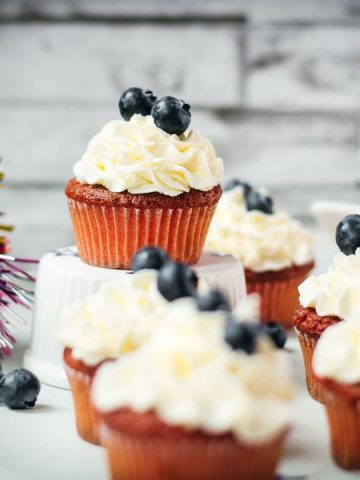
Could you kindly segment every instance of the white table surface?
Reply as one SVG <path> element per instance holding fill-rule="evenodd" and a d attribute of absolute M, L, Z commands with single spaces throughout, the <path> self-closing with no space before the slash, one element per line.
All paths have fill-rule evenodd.
<path fill-rule="evenodd" d="M 109 478 L 105 453 L 101 447 L 94 446 L 80 439 L 76 432 L 70 392 L 45 385 L 42 386 L 36 408 L 23 411 L 12 411 L 0 404 L 0 480 L 104 480 Z M 295 379 L 298 387 L 298 392 L 294 407 L 293 428 L 288 439 L 282 462 L 279 467 L 279 472 L 284 475 L 305 476 L 309 480 L 341 480 L 360 478 L 360 473 L 348 473 L 336 468 L 330 457 L 326 419 L 323 407 L 311 399 L 306 391 L 301 354 L 296 340 L 294 336 L 288 340 L 288 345 L 292 351 L 288 353 L 293 365 Z M 329 263 L 335 248 L 326 236 L 318 236 L 318 271 L 324 270 Z M 29 332 L 24 330 L 20 335 L 18 345 L 13 356 L 5 361 L 3 370 L 8 371 L 21 365 L 23 353 L 28 342 Z"/>

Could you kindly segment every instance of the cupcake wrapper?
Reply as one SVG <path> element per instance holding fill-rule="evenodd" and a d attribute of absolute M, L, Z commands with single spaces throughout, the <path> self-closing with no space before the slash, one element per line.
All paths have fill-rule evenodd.
<path fill-rule="evenodd" d="M 247 289 L 248 293 L 258 293 L 261 297 L 261 321 L 264 323 L 271 321 L 279 322 L 286 329 L 294 328 L 292 319 L 294 311 L 299 305 L 299 301 L 298 286 L 304 281 L 308 274 L 308 272 L 287 279 L 263 282 L 261 281 L 246 281 Z"/>
<path fill-rule="evenodd" d="M 300 346 L 302 351 L 305 370 L 307 387 L 309 393 L 312 398 L 320 403 L 324 403 L 324 398 L 323 391 L 322 387 L 316 378 L 313 372 L 312 367 L 312 359 L 315 348 L 319 338 L 319 335 L 311 335 L 300 332 L 296 330 L 297 335 Z"/>
<path fill-rule="evenodd" d="M 104 445 L 107 449 L 112 480 L 228 480 L 233 480 L 237 478 L 245 480 L 273 480 L 277 464 L 280 458 L 286 432 L 282 432 L 278 437 L 265 444 L 259 445 L 251 445 L 241 444 L 232 439 L 217 438 L 209 439 L 187 437 L 173 438 L 159 436 L 133 435 L 125 434 L 111 429 L 103 423 L 101 429 L 101 434 Z"/>
<path fill-rule="evenodd" d="M 216 205 L 203 206 L 192 208 L 152 208 L 114 207 L 91 205 L 67 198 L 80 258 L 86 263 L 99 267 L 129 269 L 134 255 L 139 248 L 148 245 L 158 246 L 166 250 L 173 260 L 180 261 L 191 264 L 196 263 L 202 251 L 209 225 L 215 209 Z"/>
<path fill-rule="evenodd" d="M 360 395 L 357 399 L 349 398 L 345 395 L 334 392 L 323 386 L 323 395 L 327 414 L 331 440 L 331 448 L 334 461 L 341 467 L 348 470 L 360 470 Z"/>
<path fill-rule="evenodd" d="M 88 442 L 99 445 L 100 441 L 98 433 L 98 426 L 99 422 L 98 417 L 91 403 L 90 390 L 91 376 L 67 366 L 66 367 L 66 371 L 69 381 L 72 393 L 75 410 L 76 422 L 77 430 L 81 438 Z"/>

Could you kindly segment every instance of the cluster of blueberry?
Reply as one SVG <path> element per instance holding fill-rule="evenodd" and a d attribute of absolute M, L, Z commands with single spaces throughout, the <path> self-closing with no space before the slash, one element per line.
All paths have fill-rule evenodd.
<path fill-rule="evenodd" d="M 244 321 L 240 322 L 235 319 L 230 312 L 230 308 L 229 303 L 224 295 L 218 290 L 211 290 L 207 293 L 203 295 L 198 295 L 197 288 L 198 278 L 195 272 L 186 264 L 172 261 L 164 250 L 150 246 L 139 250 L 134 257 L 132 264 L 133 271 L 137 271 L 143 269 L 155 269 L 159 271 L 158 275 L 157 286 L 159 291 L 169 302 L 179 298 L 191 296 L 196 299 L 199 311 L 226 311 L 228 315 L 224 336 L 226 342 L 235 350 L 242 350 L 249 354 L 255 351 L 258 338 L 263 335 L 269 336 L 278 348 L 283 348 L 286 341 L 286 332 L 283 327 L 275 322 L 270 322 L 263 325 L 249 321 Z"/>
<path fill-rule="evenodd" d="M 248 183 L 242 180 L 238 179 L 233 179 L 229 181 L 223 186 L 225 191 L 234 189 L 235 187 L 240 186 L 243 188 L 246 205 L 248 211 L 253 210 L 258 210 L 266 214 L 273 214 L 273 201 L 271 197 L 263 194 L 256 190 Z"/>
<path fill-rule="evenodd" d="M 360 247 L 360 215 L 356 214 L 352 214 L 346 216 L 338 225 L 336 231 L 336 242 L 340 250 L 346 255 L 350 255 L 355 254 L 356 250 Z"/>
<path fill-rule="evenodd" d="M 134 114 L 140 114 L 144 116 L 152 115 L 154 122 L 157 127 L 170 134 L 182 135 L 189 126 L 191 120 L 190 105 L 181 100 L 171 96 L 165 96 L 158 99 L 154 96 L 152 91 L 143 89 L 136 87 L 131 87 L 122 94 L 119 101 L 119 106 L 120 112 L 125 121 L 129 121 Z"/>
<path fill-rule="evenodd" d="M 11 409 L 24 409 L 28 407 L 34 407 L 40 390 L 40 383 L 37 377 L 31 372 L 25 369 L 20 368 L 11 371 L 6 376 L 0 371 L 0 403 L 3 403 Z"/>

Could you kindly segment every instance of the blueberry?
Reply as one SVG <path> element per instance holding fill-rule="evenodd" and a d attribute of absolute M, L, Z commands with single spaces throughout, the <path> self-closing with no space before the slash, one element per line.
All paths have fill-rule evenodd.
<path fill-rule="evenodd" d="M 360 215 L 352 214 L 344 217 L 338 225 L 336 229 L 336 242 L 341 251 L 346 255 L 350 255 L 355 253 L 357 248 L 360 247 Z"/>
<path fill-rule="evenodd" d="M 273 341 L 277 348 L 281 349 L 282 348 L 283 348 L 286 342 L 287 336 L 286 330 L 279 324 L 275 322 L 267 322 L 267 323 L 263 325 L 263 330 Z"/>
<path fill-rule="evenodd" d="M 248 211 L 253 210 L 257 210 L 262 212 L 266 214 L 273 214 L 273 202 L 271 197 L 264 195 L 257 191 L 251 190 L 246 197 L 246 205 Z"/>
<path fill-rule="evenodd" d="M 27 407 L 32 407 L 35 405 L 40 389 L 40 383 L 37 377 L 31 372 L 25 369 L 19 368 L 12 371 L 0 379 L 0 390 L 2 394 L 2 400 L 10 409 L 24 409 Z"/>
<path fill-rule="evenodd" d="M 160 292 L 168 301 L 172 301 L 178 298 L 191 296 L 195 296 L 198 279 L 194 271 L 187 265 L 183 263 L 169 261 L 160 269 L 157 281 L 157 285 Z"/>
<path fill-rule="evenodd" d="M 151 112 L 156 126 L 170 134 L 180 135 L 185 132 L 189 125 L 191 120 L 190 105 L 183 101 L 170 96 L 165 96 L 156 101 L 154 104 Z"/>
<path fill-rule="evenodd" d="M 152 91 L 142 89 L 137 87 L 133 87 L 126 90 L 121 96 L 119 102 L 119 107 L 121 115 L 128 122 L 134 114 L 140 114 L 144 116 L 151 114 L 151 110 L 156 99 Z"/>
<path fill-rule="evenodd" d="M 247 196 L 252 189 L 252 186 L 248 183 L 240 179 L 235 179 L 237 178 L 227 181 L 224 185 L 224 191 L 228 191 L 233 189 L 237 187 L 237 186 L 241 186 L 242 187 L 244 191 L 244 195 Z"/>
<path fill-rule="evenodd" d="M 224 295 L 218 290 L 211 290 L 207 293 L 199 297 L 197 303 L 199 311 L 213 311 L 222 310 L 229 311 L 230 309 L 228 301 Z"/>
<path fill-rule="evenodd" d="M 249 354 L 253 353 L 255 350 L 257 341 L 260 331 L 259 325 L 253 322 L 245 321 L 240 322 L 235 319 L 230 315 L 226 322 L 225 327 L 225 341 L 235 350 L 242 350 Z"/>
<path fill-rule="evenodd" d="M 167 252 L 160 248 L 149 246 L 138 250 L 133 258 L 132 263 L 132 270 L 136 271 L 144 269 L 152 269 L 159 270 L 169 259 Z"/>

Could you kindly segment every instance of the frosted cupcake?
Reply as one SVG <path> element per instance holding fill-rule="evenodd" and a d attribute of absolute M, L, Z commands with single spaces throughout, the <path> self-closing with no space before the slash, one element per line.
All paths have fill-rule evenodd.
<path fill-rule="evenodd" d="M 199 311 L 193 299 L 181 299 L 167 305 L 166 315 L 168 320 L 162 324 L 145 345 L 118 361 L 101 366 L 95 377 L 92 391 L 94 404 L 101 418 L 102 437 L 107 448 L 112 478 L 116 480 L 160 478 L 164 480 L 175 478 L 198 479 L 273 479 L 289 424 L 293 390 L 284 353 L 275 349 L 271 338 L 267 336 L 261 326 L 252 321 L 240 321 L 224 311 Z M 248 305 L 243 313 L 248 319 L 254 308 Z"/>
<path fill-rule="evenodd" d="M 335 461 L 340 467 L 350 470 L 360 470 L 360 337 L 360 315 L 356 322 L 341 322 L 328 328 L 320 338 L 314 352 L 313 365 L 314 372 L 321 387 L 327 414 L 331 440 L 332 455 Z"/>
<path fill-rule="evenodd" d="M 208 249 L 232 255 L 243 263 L 245 270 L 247 288 L 249 293 L 256 292 L 260 294 L 262 299 L 261 308 L 261 318 L 263 322 L 272 321 L 277 321 L 287 328 L 292 327 L 292 314 L 298 303 L 298 295 L 297 288 L 314 266 L 313 257 L 314 240 L 311 234 L 298 222 L 290 217 L 286 212 L 279 210 L 274 210 L 272 199 L 263 192 L 254 190 L 249 184 L 238 180 L 232 180 L 227 185 L 218 205 L 217 209 L 210 227 L 206 243 Z"/>
<path fill-rule="evenodd" d="M 210 221 L 221 193 L 220 182 L 223 171 L 223 162 L 216 154 L 212 144 L 197 131 L 189 128 L 191 118 L 189 105 L 172 97 L 155 98 L 151 92 L 131 87 L 120 98 L 120 109 L 123 119 L 108 122 L 90 142 L 84 156 L 74 166 L 75 177 L 69 181 L 66 190 L 79 255 L 84 262 L 96 266 L 127 269 L 135 252 L 143 246 L 152 245 L 161 247 L 167 251 L 173 259 L 191 264 L 196 263 L 201 253 Z"/>
<path fill-rule="evenodd" d="M 64 353 L 65 368 L 72 391 L 78 432 L 82 438 L 92 443 L 100 443 L 96 416 L 90 401 L 89 392 L 91 382 L 97 369 L 102 363 L 122 357 L 142 345 L 166 318 L 164 312 L 167 303 L 177 298 L 197 295 L 197 277 L 189 266 L 171 261 L 163 250 L 148 247 L 139 251 L 134 257 L 132 266 L 135 271 L 126 278 L 118 278 L 102 286 L 98 292 L 77 302 L 63 312 L 63 326 L 59 336 L 65 348 Z M 217 305 L 224 304 L 224 308 L 228 308 L 225 298 L 220 295 Z"/>
<path fill-rule="evenodd" d="M 335 255 L 333 264 L 326 273 L 310 277 L 299 286 L 300 302 L 300 307 L 296 310 L 293 318 L 299 341 L 303 353 L 307 384 L 310 395 L 316 400 L 322 402 L 323 400 L 321 388 L 313 374 L 311 363 L 314 349 L 319 338 L 328 327 L 344 320 L 351 321 L 360 319 L 360 294 L 359 290 L 360 280 L 360 244 L 360 215 L 351 215 L 344 218 L 338 225 L 336 239 L 341 252 Z"/>
<path fill-rule="evenodd" d="M 113 281 L 105 285 L 95 294 L 76 303 L 63 313 L 63 326 L 60 336 L 61 341 L 65 347 L 64 354 L 65 367 L 73 394 L 78 432 L 83 439 L 93 443 L 99 443 L 96 421 L 94 413 L 89 400 L 89 390 L 92 379 L 98 367 L 105 361 L 115 359 L 136 348 L 143 342 L 163 318 L 163 309 L 166 301 L 159 292 L 156 285 L 157 274 L 155 270 L 142 270 L 130 276 L 128 281 L 119 280 Z"/>

